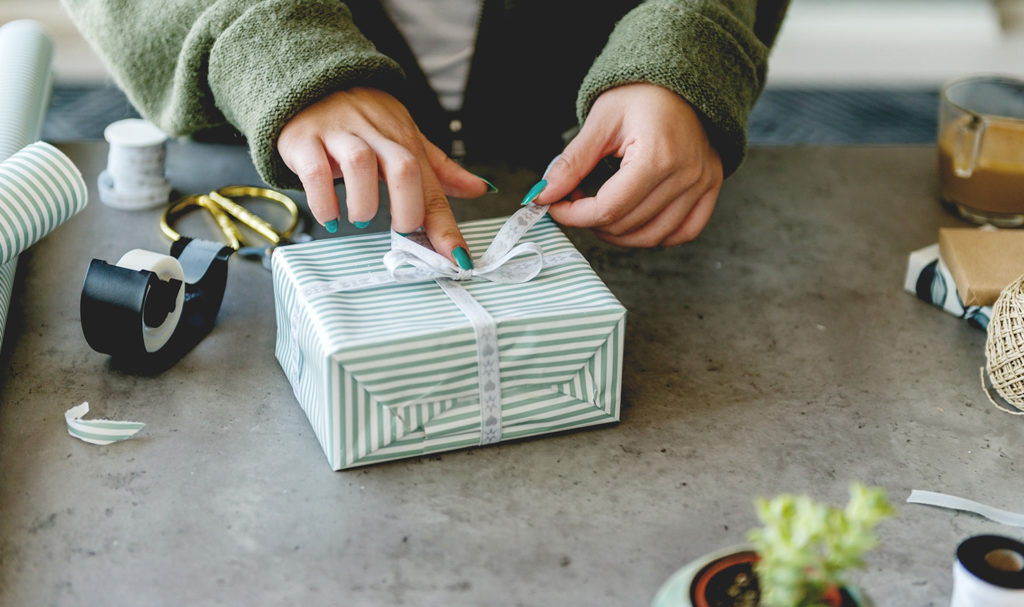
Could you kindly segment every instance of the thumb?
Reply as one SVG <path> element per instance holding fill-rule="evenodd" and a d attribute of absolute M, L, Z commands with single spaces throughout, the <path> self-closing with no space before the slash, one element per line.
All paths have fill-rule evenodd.
<path fill-rule="evenodd" d="M 610 151 L 613 131 L 606 126 L 607 121 L 588 120 L 577 135 L 558 156 L 553 159 L 546 169 L 541 181 L 546 183 L 532 201 L 538 204 L 551 204 L 563 200 L 578 187 L 583 180 Z M 535 190 L 531 190 L 531 194 L 535 194 Z M 530 200 L 525 199 L 524 204 Z"/>

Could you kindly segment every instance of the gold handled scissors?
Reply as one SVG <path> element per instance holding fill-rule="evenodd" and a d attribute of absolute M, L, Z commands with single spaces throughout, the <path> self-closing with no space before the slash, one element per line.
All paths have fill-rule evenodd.
<path fill-rule="evenodd" d="M 162 233 L 175 242 L 183 236 L 173 227 L 182 216 L 199 209 L 205 210 L 216 222 L 221 233 L 228 245 L 237 251 L 250 243 L 239 228 L 236 221 L 269 242 L 267 250 L 290 241 L 300 219 L 298 207 L 292 199 L 281 193 L 267 188 L 234 185 L 221 188 L 206 194 L 192 194 L 166 208 L 161 217 L 160 226 Z M 288 218 L 285 228 L 277 228 L 266 219 L 254 213 L 237 202 L 232 198 L 264 199 L 278 204 L 286 210 Z"/>

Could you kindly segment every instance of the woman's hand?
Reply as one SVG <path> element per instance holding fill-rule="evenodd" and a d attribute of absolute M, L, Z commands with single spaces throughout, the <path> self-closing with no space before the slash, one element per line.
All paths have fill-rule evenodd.
<path fill-rule="evenodd" d="M 633 247 L 673 246 L 694 239 L 708 222 L 722 185 L 723 171 L 718 153 L 711 145 L 698 116 L 689 104 L 675 93 L 657 85 L 643 83 L 625 85 L 608 90 L 596 100 L 579 134 L 551 164 L 545 174 L 547 184 L 534 200 L 538 204 L 550 204 L 550 214 L 559 223 L 569 226 L 593 228 L 599 238 L 617 245 Z M 576 188 L 601 159 L 610 155 L 621 158 L 620 167 L 599 189 L 594 197 L 584 197 Z"/>
<path fill-rule="evenodd" d="M 334 93 L 304 109 L 287 123 L 277 140 L 277 148 L 285 164 L 298 176 L 306 193 L 309 207 L 316 220 L 333 232 L 342 216 L 358 227 L 364 227 L 378 212 L 378 180 L 386 181 L 391 205 L 392 228 L 401 233 L 410 233 L 422 226 L 435 250 L 449 257 L 465 269 L 473 267 L 467 245 L 456 224 L 447 197 L 474 198 L 486 193 L 489 187 L 485 181 L 462 168 L 423 136 L 404 106 L 388 93 L 372 88 L 354 88 Z M 342 213 L 335 190 L 334 179 L 344 178 L 346 213 Z"/>

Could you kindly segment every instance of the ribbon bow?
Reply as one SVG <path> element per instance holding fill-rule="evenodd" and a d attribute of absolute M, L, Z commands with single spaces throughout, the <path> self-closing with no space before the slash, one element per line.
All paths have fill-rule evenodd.
<path fill-rule="evenodd" d="M 544 266 L 543 249 L 533 242 L 517 244 L 519 238 L 545 214 L 547 207 L 530 204 L 516 212 L 502 227 L 474 269 L 462 269 L 430 248 L 425 235 L 419 231 L 406 237 L 392 231 L 391 238 L 392 249 L 382 259 L 389 274 L 395 282 L 406 283 L 445 278 L 457 281 L 465 281 L 479 278 L 499 283 L 514 284 L 530 281 L 540 273 Z"/>

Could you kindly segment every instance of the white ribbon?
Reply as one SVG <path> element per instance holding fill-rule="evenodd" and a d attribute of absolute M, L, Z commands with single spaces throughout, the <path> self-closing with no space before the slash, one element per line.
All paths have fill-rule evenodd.
<path fill-rule="evenodd" d="M 912 490 L 906 502 L 969 512 L 979 515 L 998 523 L 1011 526 L 1024 527 L 1024 514 L 999 509 L 968 499 L 941 493 L 921 490 Z"/>
<path fill-rule="evenodd" d="M 302 295 L 309 299 L 332 293 L 365 289 L 387 284 L 435 281 L 469 320 L 474 329 L 477 345 L 478 379 L 481 413 L 481 446 L 500 441 L 502 433 L 502 420 L 497 323 L 483 306 L 459 283 L 465 281 L 481 279 L 504 284 L 516 284 L 533 280 L 544 268 L 585 259 L 576 250 L 545 256 L 541 246 L 532 242 L 518 243 L 519 239 L 546 213 L 547 207 L 530 203 L 513 214 L 499 230 L 486 251 L 479 259 L 474 269 L 462 269 L 430 248 L 425 235 L 419 232 L 406 236 L 391 232 L 392 249 L 382 258 L 387 272 L 374 272 L 358 276 L 309 284 L 301 289 Z M 296 385 L 299 375 L 299 358 L 297 354 L 292 356 L 292 379 Z M 293 337 L 297 318 L 293 309 Z M 299 350 L 296 342 L 293 352 Z"/>

